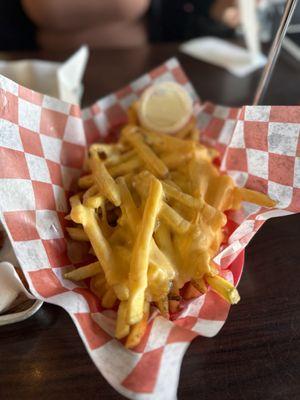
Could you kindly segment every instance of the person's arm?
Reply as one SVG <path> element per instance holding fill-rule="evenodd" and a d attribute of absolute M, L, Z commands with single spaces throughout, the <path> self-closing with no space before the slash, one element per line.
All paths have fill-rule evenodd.
<path fill-rule="evenodd" d="M 148 8 L 149 0 L 60 0 L 21 0 L 24 10 L 31 20 L 40 28 L 58 31 L 70 31 L 82 29 L 98 24 L 101 21 L 115 21 L 134 20 L 142 16 Z"/>

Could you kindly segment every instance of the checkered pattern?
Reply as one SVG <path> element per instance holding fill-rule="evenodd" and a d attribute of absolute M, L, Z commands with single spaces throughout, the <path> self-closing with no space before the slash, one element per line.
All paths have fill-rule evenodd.
<path fill-rule="evenodd" d="M 227 226 L 228 244 L 215 259 L 223 268 L 223 276 L 237 284 L 242 273 L 244 248 L 255 233 L 267 218 L 299 211 L 300 207 L 300 107 L 246 107 L 242 109 L 231 109 L 206 103 L 201 106 L 192 87 L 175 59 L 171 59 L 165 64 L 137 80 L 121 90 L 100 100 L 91 107 L 82 111 L 77 107 L 28 90 L 5 78 L 0 76 L 0 203 L 1 219 L 34 295 L 42 300 L 62 306 L 71 316 L 92 359 L 103 375 L 113 387 L 128 398 L 143 399 L 175 399 L 182 358 L 191 340 L 197 335 L 210 336 L 217 334 L 226 320 L 229 310 L 227 303 L 210 291 L 204 296 L 185 303 L 182 310 L 172 322 L 159 317 L 154 309 L 145 337 L 135 349 L 129 350 L 113 338 L 116 315 L 115 311 L 103 310 L 97 298 L 85 288 L 63 279 L 63 272 L 72 266 L 67 254 L 64 217 L 67 210 L 67 196 L 80 172 L 88 144 L 98 140 L 109 141 L 117 138 L 120 125 L 126 122 L 126 109 L 140 94 L 143 89 L 155 81 L 174 80 L 184 85 L 193 97 L 203 142 L 218 148 L 222 156 L 222 169 L 231 174 L 240 186 L 247 186 L 267 193 L 278 201 L 278 209 L 268 210 L 246 204 L 242 211 L 228 213 L 229 221 Z"/>
<path fill-rule="evenodd" d="M 200 111 L 197 118 L 199 128 L 201 129 L 201 141 L 206 144 L 217 149 L 220 153 L 222 157 L 231 139 L 240 111 L 238 108 L 230 108 L 213 104 L 209 102 L 207 102 L 200 106 Z"/>
<path fill-rule="evenodd" d="M 246 106 L 240 110 L 234 131 L 226 148 L 221 167 L 224 171 L 233 176 L 238 184 L 267 194 L 277 202 L 277 208 L 272 210 L 246 204 L 242 212 L 232 213 L 231 217 L 239 222 L 239 226 L 229 238 L 228 246 L 217 256 L 216 260 L 223 268 L 227 268 L 238 252 L 244 249 L 254 235 L 262 225 L 265 220 L 272 217 L 281 216 L 300 211 L 300 107 L 252 106 Z"/>

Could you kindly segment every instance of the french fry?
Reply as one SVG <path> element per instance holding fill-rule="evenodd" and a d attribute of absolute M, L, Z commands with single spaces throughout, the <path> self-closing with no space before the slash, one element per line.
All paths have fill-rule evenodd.
<path fill-rule="evenodd" d="M 80 194 L 79 192 L 78 194 L 71 196 L 69 200 L 71 205 L 72 209 L 74 208 L 81 205 Z M 70 214 L 72 221 L 73 219 L 71 214 Z M 71 209 L 71 213 L 72 213 L 72 211 Z"/>
<path fill-rule="evenodd" d="M 143 315 L 141 321 L 140 321 L 131 327 L 130 332 L 126 340 L 125 345 L 126 348 L 131 349 L 137 346 L 140 342 L 146 331 L 147 327 L 147 323 L 149 316 L 149 303 L 145 303 L 144 307 L 143 308 Z"/>
<path fill-rule="evenodd" d="M 130 326 L 128 325 L 126 321 L 127 315 L 127 302 L 125 301 L 121 301 L 118 308 L 117 318 L 116 325 L 115 336 L 117 339 L 121 339 L 125 337 L 129 334 L 130 330 Z"/>
<path fill-rule="evenodd" d="M 120 144 L 111 144 L 99 143 L 95 143 L 91 145 L 89 150 L 90 150 L 91 153 L 97 152 L 101 159 L 105 159 L 103 161 L 108 157 L 113 155 L 120 150 L 121 146 Z M 102 155 L 103 153 L 103 157 Z M 105 158 L 104 156 L 105 154 Z"/>
<path fill-rule="evenodd" d="M 123 175 L 125 175 L 131 172 L 139 169 L 143 166 L 143 162 L 136 156 L 134 154 L 134 156 L 130 158 L 126 161 L 123 163 L 118 164 L 114 165 L 108 167 L 108 171 L 111 175 L 113 178 Z"/>
<path fill-rule="evenodd" d="M 135 150 L 129 150 L 124 153 L 117 153 L 113 155 L 113 156 L 109 158 L 104 162 L 106 167 L 108 170 L 109 172 L 111 167 L 119 165 L 119 166 L 129 160 L 136 157 L 136 153 Z"/>
<path fill-rule="evenodd" d="M 186 151 L 190 152 L 194 150 L 197 146 L 194 142 L 186 140 L 173 136 L 159 133 L 150 131 L 149 130 L 141 129 L 145 137 L 147 143 L 148 143 L 158 151 L 161 151 L 180 150 L 181 152 Z"/>
<path fill-rule="evenodd" d="M 176 200 L 182 204 L 186 206 L 191 208 L 198 209 L 202 206 L 202 202 L 188 194 L 185 193 L 173 186 L 166 182 L 162 182 L 163 186 L 164 192 L 167 198 Z"/>
<path fill-rule="evenodd" d="M 105 278 L 102 274 L 98 274 L 98 275 L 93 276 L 90 281 L 90 290 L 101 300 L 108 288 L 108 286 Z"/>
<path fill-rule="evenodd" d="M 101 207 L 105 207 L 105 201 L 104 197 L 98 194 L 99 195 L 96 195 L 89 197 L 84 201 L 84 205 L 88 206 L 87 207 L 96 209 Z"/>
<path fill-rule="evenodd" d="M 102 272 L 102 270 L 101 266 L 99 262 L 95 262 L 90 264 L 73 270 L 64 274 L 64 278 L 76 281 L 79 281 L 93 276 L 98 274 Z"/>
<path fill-rule="evenodd" d="M 143 314 L 143 308 L 145 295 L 145 291 L 147 286 L 147 274 L 150 252 L 150 245 L 157 217 L 160 209 L 162 196 L 162 186 L 158 179 L 153 178 L 151 182 L 148 197 L 145 206 L 141 223 L 138 232 L 136 240 L 133 248 L 130 266 L 129 281 L 130 294 L 128 304 L 128 311 L 127 322 L 132 325 L 142 320 Z"/>
<path fill-rule="evenodd" d="M 122 246 L 130 244 L 131 246 L 131 242 L 132 242 L 130 233 L 125 229 L 120 226 L 116 227 L 113 232 L 109 237 L 109 241 L 113 246 L 118 245 Z"/>
<path fill-rule="evenodd" d="M 210 257 L 211 259 L 209 252 L 204 250 L 196 250 L 191 253 L 189 257 L 190 269 L 194 278 L 197 280 L 202 278 L 205 274 L 210 274 L 211 270 L 210 263 Z"/>
<path fill-rule="evenodd" d="M 209 162 L 205 160 L 200 159 L 194 159 L 189 162 L 188 167 L 189 179 L 192 185 L 191 195 L 197 198 L 205 198 L 207 190 L 210 186 L 210 182 L 212 178 L 218 176 L 218 173 L 215 167 Z"/>
<path fill-rule="evenodd" d="M 168 294 L 169 288 L 169 283 L 175 276 L 175 271 L 169 259 L 165 255 L 157 246 L 153 239 L 150 244 L 151 250 L 149 261 L 148 276 L 148 286 L 151 287 L 151 296 L 160 297 L 162 293 Z M 129 271 L 123 271 L 124 266 L 130 265 L 131 253 L 127 247 L 118 245 L 113 247 L 113 250 L 119 267 L 120 277 L 123 276 L 125 280 Z M 128 292 L 124 294 L 124 284 L 119 289 L 115 284 L 114 289 L 116 294 L 119 299 L 129 297 L 128 286 L 125 290 Z"/>
<path fill-rule="evenodd" d="M 95 182 L 98 187 L 100 193 L 103 195 L 116 206 L 119 206 L 121 202 L 119 193 L 118 188 L 114 180 L 107 170 L 103 162 L 99 158 L 97 152 L 92 152 L 90 159 L 90 166 L 93 176 Z"/>
<path fill-rule="evenodd" d="M 213 153 L 207 148 L 198 144 L 198 145 L 194 151 L 191 158 L 193 157 L 196 161 L 197 162 L 205 162 L 211 163 L 213 160 L 215 153 Z M 218 152 L 217 154 L 219 154 Z"/>
<path fill-rule="evenodd" d="M 116 253 L 116 257 L 118 261 L 122 261 L 120 264 L 122 269 L 123 265 L 121 264 L 129 265 L 130 263 L 131 256 L 131 252 L 130 248 L 125 245 L 117 244 L 116 243 L 113 247 L 113 251 L 115 255 Z"/>
<path fill-rule="evenodd" d="M 170 289 L 170 281 L 166 272 L 165 269 L 150 262 L 149 265 L 147 275 L 148 285 L 147 290 L 147 294 L 146 296 L 148 300 L 151 299 L 151 301 L 159 301 L 163 297 L 167 296 Z"/>
<path fill-rule="evenodd" d="M 248 189 L 244 188 L 235 188 L 233 193 L 237 193 L 241 196 L 242 200 L 242 201 L 246 201 L 252 203 L 265 207 L 274 207 L 276 204 L 276 202 L 266 195 L 262 193 Z"/>
<path fill-rule="evenodd" d="M 167 183 L 168 185 L 173 187 L 179 191 L 182 192 L 182 191 L 179 185 L 177 185 L 171 178 L 167 178 L 163 181 L 161 182 L 163 183 Z M 165 194 L 166 196 L 166 193 Z"/>
<path fill-rule="evenodd" d="M 190 223 L 187 221 L 171 207 L 163 201 L 161 205 L 160 212 L 160 218 L 171 228 L 176 232 L 180 234 L 188 231 L 190 227 Z M 135 187 L 137 188 L 141 195 L 146 194 L 148 189 L 149 183 L 150 178 L 151 180 L 151 174 L 146 172 L 136 176 L 136 180 L 134 182 Z"/>
<path fill-rule="evenodd" d="M 139 192 L 140 197 L 145 197 L 147 194 L 149 190 L 150 182 L 153 177 L 153 174 L 146 170 L 135 175 L 132 180 L 132 184 L 135 189 Z"/>
<path fill-rule="evenodd" d="M 128 277 L 130 261 L 131 257 L 131 253 L 129 249 L 123 245 L 116 245 L 112 247 L 115 258 L 115 262 L 118 267 L 118 278 L 119 282 L 113 286 L 114 291 L 118 299 L 123 301 L 128 300 L 129 296 Z"/>
<path fill-rule="evenodd" d="M 78 186 L 83 189 L 86 189 L 90 187 L 94 184 L 93 176 L 91 175 L 87 175 L 80 177 L 78 181 Z"/>
<path fill-rule="evenodd" d="M 97 221 L 94 210 L 83 206 L 81 204 L 79 199 L 75 197 L 70 199 L 72 207 L 71 215 L 73 220 L 78 223 L 81 223 L 85 232 L 89 239 L 98 259 L 101 263 L 107 280 L 110 285 L 116 284 L 117 275 L 118 275 L 112 251 L 110 246 L 108 242 L 104 236 Z"/>
<path fill-rule="evenodd" d="M 184 152 L 179 154 L 177 153 L 172 153 L 162 154 L 161 157 L 162 160 L 169 170 L 177 169 L 180 166 L 185 163 L 192 158 L 193 155 L 192 154 L 187 152 Z"/>
<path fill-rule="evenodd" d="M 207 202 L 203 202 L 203 206 L 201 210 L 203 219 L 207 224 L 209 224 L 214 231 L 226 225 L 227 219 L 226 215 L 222 212 L 206 203 Z"/>
<path fill-rule="evenodd" d="M 137 226 L 140 220 L 140 216 L 131 194 L 128 188 L 125 180 L 123 177 L 119 177 L 116 181 L 119 186 L 120 193 L 121 199 L 121 209 L 128 222 L 131 232 L 134 233 L 136 232 Z"/>
<path fill-rule="evenodd" d="M 236 288 L 229 282 L 220 276 L 218 275 L 213 277 L 207 276 L 205 276 L 205 279 L 210 286 L 213 291 L 214 291 L 221 297 L 229 303 L 231 304 L 235 304 L 239 302 L 240 298 L 240 297 Z"/>
<path fill-rule="evenodd" d="M 169 177 L 175 184 L 175 185 L 179 187 L 182 191 L 191 195 L 193 195 L 191 188 L 192 187 L 191 180 L 187 179 L 186 178 L 183 173 L 182 173 L 177 170 L 175 171 L 170 171 Z"/>
<path fill-rule="evenodd" d="M 179 234 L 182 234 L 187 233 L 191 226 L 189 222 L 186 220 L 172 208 L 164 202 L 162 202 L 161 207 L 160 214 L 160 218 L 175 232 Z"/>
<path fill-rule="evenodd" d="M 212 182 L 205 197 L 206 202 L 218 210 L 223 211 L 230 208 L 230 202 L 232 197 L 232 192 L 234 185 L 233 181 L 231 177 L 226 175 L 221 175 L 223 176 L 216 177 L 212 179 Z"/>
<path fill-rule="evenodd" d="M 214 276 L 219 275 L 220 271 L 220 267 L 212 261 L 210 263 L 210 271 L 209 276 L 213 277 Z"/>
<path fill-rule="evenodd" d="M 157 230 L 155 232 L 154 237 L 157 244 L 160 249 L 167 257 L 172 263 L 173 267 L 176 272 L 178 265 L 177 263 L 178 259 L 176 256 L 176 252 L 172 242 L 170 232 L 166 224 L 162 223 L 161 223 Z"/>
<path fill-rule="evenodd" d="M 82 228 L 71 227 L 67 227 L 66 229 L 68 233 L 71 238 L 72 239 L 78 241 L 89 241 L 89 240 L 88 236 L 87 236 Z"/>
<path fill-rule="evenodd" d="M 116 295 L 113 289 L 111 288 L 109 288 L 105 293 L 102 299 L 101 303 L 102 307 L 107 308 L 109 308 L 108 309 L 113 307 L 117 299 Z"/>
<path fill-rule="evenodd" d="M 119 300 L 124 301 L 128 300 L 129 296 L 129 290 L 128 285 L 124 282 L 122 282 L 122 283 L 114 285 L 113 288 L 114 292 L 116 296 Z"/>
<path fill-rule="evenodd" d="M 157 157 L 157 156 L 147 144 L 143 140 L 142 136 L 135 127 L 128 126 L 124 129 L 122 133 L 126 141 L 127 141 L 134 147 L 137 152 L 139 156 L 144 162 L 149 169 L 156 175 L 159 177 L 165 177 L 168 173 L 168 169 L 161 159 Z"/>
<path fill-rule="evenodd" d="M 232 192 L 231 201 L 231 209 L 233 210 L 237 210 L 241 209 L 242 205 L 243 198 L 242 197 L 242 193 L 236 188 L 234 188 Z"/>
<path fill-rule="evenodd" d="M 164 252 L 160 250 L 155 241 L 152 238 L 150 245 L 151 247 L 149 263 L 149 266 L 154 266 L 154 267 L 163 269 L 167 274 L 168 280 L 173 280 L 175 276 L 176 272 L 176 268 L 172 261 L 167 256 Z"/>
<path fill-rule="evenodd" d="M 224 235 L 221 229 L 215 231 L 213 239 L 211 244 L 210 247 L 213 256 L 214 255 L 215 255 L 220 247 L 221 244 L 223 240 Z"/>
<path fill-rule="evenodd" d="M 86 201 L 92 196 L 94 196 L 97 192 L 98 194 L 98 188 L 96 184 L 94 184 L 90 187 L 89 187 L 83 195 L 83 204 L 86 205 Z"/>
<path fill-rule="evenodd" d="M 69 200 L 71 205 L 71 209 L 70 216 L 72 221 L 76 223 L 80 224 L 83 222 L 81 222 L 84 217 L 84 208 L 82 208 L 81 200 L 80 199 L 80 194 L 72 196 Z"/>

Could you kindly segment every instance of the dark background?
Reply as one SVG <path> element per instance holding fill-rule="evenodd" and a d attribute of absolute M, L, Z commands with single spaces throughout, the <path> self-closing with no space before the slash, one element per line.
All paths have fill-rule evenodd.
<path fill-rule="evenodd" d="M 300 250 L 300 214 L 267 221 L 247 248 L 244 273 L 239 288 L 242 302 L 232 307 L 226 325 L 215 338 L 198 338 L 193 341 L 184 358 L 180 378 L 178 394 L 179 399 L 226 400 L 296 400 L 300 398 Z M 71 399 L 123 399 L 110 387 L 96 369 L 86 351 L 70 318 L 61 308 L 45 304 L 38 313 L 27 321 L 0 328 L 0 399 Z M 90 104 L 100 97 L 122 86 L 176 53 L 177 45 L 157 45 L 129 51 L 111 50 L 92 51 L 85 78 L 84 106 Z M 179 55 L 180 60 L 202 99 L 229 105 L 251 104 L 260 73 L 259 71 L 241 80 L 218 68 L 192 59 L 187 56 Z M 299 65 L 284 52 L 276 68 L 266 100 L 266 104 L 300 104 L 300 82 Z M 68 54 L 47 54 L 37 53 L 13 54 L 11 58 L 23 58 L 28 57 L 64 60 Z"/>

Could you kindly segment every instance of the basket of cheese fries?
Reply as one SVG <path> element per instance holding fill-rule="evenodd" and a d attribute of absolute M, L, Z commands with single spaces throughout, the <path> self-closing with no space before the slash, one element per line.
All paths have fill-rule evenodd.
<path fill-rule="evenodd" d="M 233 109 L 200 102 L 176 60 L 172 59 L 161 67 L 84 110 L 45 96 L 40 106 L 40 118 L 38 122 L 17 119 L 6 109 L 1 116 L 2 127 L 16 125 L 15 138 L 0 147 L 3 163 L 1 182 L 1 219 L 32 293 L 38 299 L 62 306 L 71 316 L 92 359 L 101 372 L 116 390 L 130 398 L 175 398 L 182 358 L 191 340 L 198 335 L 213 336 L 220 330 L 225 321 L 231 305 L 240 302 L 237 286 L 242 272 L 244 248 L 267 218 L 299 212 L 299 160 L 296 156 L 300 122 L 299 107 L 247 107 Z M 11 92 L 15 84 L 3 77 L 4 94 L 9 101 L 24 101 Z M 17 135 L 23 148 L 18 145 Z"/>

